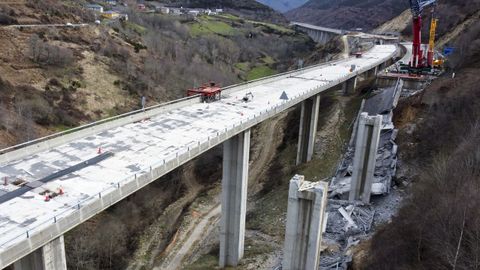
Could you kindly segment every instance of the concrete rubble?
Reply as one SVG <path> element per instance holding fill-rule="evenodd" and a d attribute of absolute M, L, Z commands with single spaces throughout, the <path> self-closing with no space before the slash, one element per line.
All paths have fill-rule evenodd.
<path fill-rule="evenodd" d="M 392 179 L 396 172 L 397 158 L 397 152 L 398 148 L 395 142 L 398 131 L 394 128 L 393 119 L 393 109 L 397 106 L 402 90 L 403 83 L 400 81 L 394 87 L 383 89 L 374 96 L 364 101 L 361 112 L 365 112 L 371 115 L 382 115 L 382 129 L 377 153 L 373 184 L 371 195 L 384 195 L 390 193 Z M 329 188 L 330 192 L 329 198 L 334 198 L 345 199 L 350 190 L 350 184 L 352 176 L 353 166 L 353 161 L 355 150 L 355 131 L 343 158 L 339 165 Z M 356 130 L 356 123 L 354 129 Z"/>
<path fill-rule="evenodd" d="M 347 269 L 348 265 L 351 261 L 351 255 L 349 251 L 350 247 L 357 245 L 361 240 L 366 239 L 371 231 L 374 220 L 375 212 L 372 206 L 360 204 L 351 204 L 347 201 L 341 200 L 335 200 L 329 199 L 327 206 L 327 211 L 328 219 L 325 233 L 323 234 L 322 254 L 320 258 L 320 270 L 341 269 Z"/>
<path fill-rule="evenodd" d="M 370 237 L 376 225 L 386 221 L 390 218 L 392 213 L 388 210 L 388 206 L 391 202 L 387 199 L 370 204 L 365 204 L 361 202 L 347 202 L 353 168 L 353 159 L 355 151 L 356 123 L 353 134 L 345 154 L 329 187 L 329 198 L 326 213 L 328 219 L 322 243 L 322 253 L 320 259 L 320 270 L 347 270 L 352 260 L 352 248 L 364 240 Z M 376 159 L 372 195 L 384 195 L 391 193 L 392 180 L 396 172 L 398 148 L 395 141 L 398 132 L 394 127 L 393 120 L 393 109 L 396 107 L 402 91 L 403 84 L 400 80 L 394 87 L 379 90 L 376 95 L 363 102 L 360 112 L 366 112 L 370 115 L 382 114 L 382 129 Z"/>

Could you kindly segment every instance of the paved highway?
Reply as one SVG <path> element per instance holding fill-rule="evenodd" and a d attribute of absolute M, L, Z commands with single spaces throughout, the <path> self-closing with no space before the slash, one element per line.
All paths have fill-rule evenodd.
<path fill-rule="evenodd" d="M 239 132 L 298 103 L 307 98 L 332 87 L 355 75 L 356 72 L 363 72 L 386 61 L 394 56 L 398 47 L 394 45 L 379 45 L 359 58 L 351 58 L 307 69 L 302 72 L 288 74 L 245 85 L 241 85 L 224 91 L 224 98 L 220 101 L 209 103 L 194 103 L 167 111 L 136 122 L 126 124 L 69 140 L 65 139 L 67 135 L 55 138 L 56 142 L 46 149 L 35 150 L 36 144 L 25 150 L 16 150 L 16 154 L 8 153 L 0 154 L 0 268 L 12 263 L 15 258 L 21 256 L 77 225 L 112 204 L 137 190 L 149 182 L 143 176 L 160 176 L 184 162 L 213 147 Z M 253 92 L 253 101 L 246 103 L 241 98 L 248 92 Z M 279 99 L 283 92 L 287 94 L 288 100 Z M 54 198 L 46 200 L 48 193 Z M 352 64 L 357 68 L 351 73 Z M 23 188 L 19 195 L 10 192 L 18 192 Z M 103 155 L 99 155 L 99 147 Z M 158 167 L 160 171 L 154 175 Z M 192 154 L 193 149 L 199 150 Z"/>

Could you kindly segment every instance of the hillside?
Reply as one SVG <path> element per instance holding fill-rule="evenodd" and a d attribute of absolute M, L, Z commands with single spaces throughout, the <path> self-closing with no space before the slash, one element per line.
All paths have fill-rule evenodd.
<path fill-rule="evenodd" d="M 163 0 L 158 2 L 161 2 L 173 6 L 189 8 L 220 8 L 225 10 L 236 15 L 244 17 L 249 19 L 260 20 L 278 23 L 286 23 L 285 17 L 268 6 L 254 0 Z"/>
<path fill-rule="evenodd" d="M 283 13 L 301 6 L 301 5 L 305 4 L 308 0 L 258 0 L 258 2 L 262 3 L 274 9 Z"/>
<path fill-rule="evenodd" d="M 215 16 L 201 16 L 197 18 L 180 17 L 157 14 L 139 13 L 131 9 L 128 22 L 110 21 L 97 25 L 93 24 L 94 14 L 82 8 L 84 2 L 72 2 L 49 0 L 13 5 L 0 4 L 0 17 L 5 25 L 0 27 L 0 88 L 0 101 L 2 113 L 0 120 L 0 146 L 10 145 L 92 121 L 139 108 L 140 98 L 146 95 L 149 105 L 183 97 L 187 88 L 212 80 L 227 85 L 243 80 L 252 79 L 287 70 L 294 62 L 292 55 L 308 55 L 315 47 L 309 38 L 284 27 L 260 21 L 248 20 L 226 13 Z M 35 24 L 58 23 L 65 24 L 66 22 L 77 23 L 92 23 L 85 27 L 50 27 L 18 28 L 7 26 L 13 23 Z M 275 48 L 269 45 L 275 43 Z"/>
<path fill-rule="evenodd" d="M 336 1 L 324 0 L 311 0 L 300 7 L 285 13 L 285 15 L 290 21 L 294 21 L 310 23 L 316 25 L 342 29 L 347 29 L 362 28 L 368 30 L 372 29 L 400 14 L 403 11 L 408 8 L 408 1 L 386 0 L 367 0 L 363 1 L 353 0 L 340 0 Z"/>
<path fill-rule="evenodd" d="M 478 91 L 480 66 L 480 8 L 478 1 L 472 0 L 460 3 L 453 1 L 441 1 L 437 8 L 440 20 L 439 33 L 440 46 L 447 44 L 455 48 L 455 52 L 448 60 L 447 72 L 435 81 L 422 93 L 404 100 L 397 109 L 395 123 L 401 128 L 398 136 L 401 166 L 396 180 L 409 191 L 409 198 L 405 200 L 401 209 L 391 222 L 379 230 L 365 246 L 369 253 L 366 257 L 361 250 L 357 255 L 356 269 L 477 269 L 480 241 L 478 237 L 479 212 L 478 204 L 480 200 L 478 190 L 480 184 L 479 163 L 479 147 L 480 135 L 478 131 L 480 111 L 480 96 Z"/>

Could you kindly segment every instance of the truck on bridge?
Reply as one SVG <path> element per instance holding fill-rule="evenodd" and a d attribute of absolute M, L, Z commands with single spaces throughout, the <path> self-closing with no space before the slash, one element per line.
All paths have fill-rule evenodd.
<path fill-rule="evenodd" d="M 211 83 L 206 83 L 199 87 L 194 88 L 187 90 L 187 96 L 201 95 L 202 101 L 207 103 L 222 99 L 221 98 L 221 95 L 222 89 L 220 85 L 214 82 L 209 82 Z"/>

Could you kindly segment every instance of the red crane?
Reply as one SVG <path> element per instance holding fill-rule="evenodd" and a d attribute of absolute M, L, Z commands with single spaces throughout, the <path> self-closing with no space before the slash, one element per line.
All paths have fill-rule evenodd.
<path fill-rule="evenodd" d="M 421 47 L 422 45 L 421 35 L 422 25 L 422 13 L 425 8 L 430 5 L 434 4 L 438 0 L 409 0 L 410 2 L 411 11 L 413 16 L 413 36 L 412 59 L 409 65 L 413 68 L 422 68 L 427 66 L 425 59 L 424 54 Z"/>

